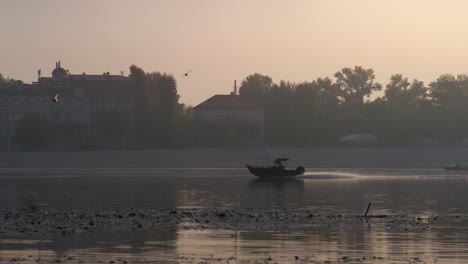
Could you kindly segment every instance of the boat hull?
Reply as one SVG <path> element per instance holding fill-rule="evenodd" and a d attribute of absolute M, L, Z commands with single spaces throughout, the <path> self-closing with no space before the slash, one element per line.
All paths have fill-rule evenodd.
<path fill-rule="evenodd" d="M 459 171 L 468 170 L 468 167 L 444 167 L 444 170 L 449 171 Z"/>
<path fill-rule="evenodd" d="M 270 177 L 279 177 L 296 176 L 304 174 L 305 171 L 303 167 L 298 167 L 295 169 L 274 168 L 272 167 L 263 167 L 248 165 L 245 166 L 248 168 L 249 172 L 258 177 L 263 177 L 261 178 Z"/>

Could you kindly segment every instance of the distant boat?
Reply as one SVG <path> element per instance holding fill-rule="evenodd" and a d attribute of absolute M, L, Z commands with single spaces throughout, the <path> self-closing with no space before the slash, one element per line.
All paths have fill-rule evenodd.
<path fill-rule="evenodd" d="M 292 176 L 296 176 L 304 174 L 305 170 L 304 167 L 300 166 L 295 169 L 288 169 L 281 163 L 290 159 L 286 158 L 279 158 L 274 161 L 272 166 L 267 167 L 263 166 L 248 165 L 247 163 L 246 167 L 248 168 L 249 172 L 259 177 L 275 177 Z"/>
<path fill-rule="evenodd" d="M 453 164 L 451 164 L 445 167 L 444 166 L 444 170 L 468 170 L 468 166 L 462 166 L 461 164 L 457 163 Z"/>

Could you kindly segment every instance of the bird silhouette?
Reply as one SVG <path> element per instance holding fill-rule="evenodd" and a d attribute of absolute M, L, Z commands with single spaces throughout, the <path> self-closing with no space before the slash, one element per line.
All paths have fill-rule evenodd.
<path fill-rule="evenodd" d="M 188 71 L 182 75 L 182 77 L 187 76 L 188 76 L 189 73 L 193 71 L 191 70 Z"/>
<path fill-rule="evenodd" d="M 58 98 L 59 94 L 58 92 L 53 99 L 52 101 L 54 102 L 58 102 Z"/>

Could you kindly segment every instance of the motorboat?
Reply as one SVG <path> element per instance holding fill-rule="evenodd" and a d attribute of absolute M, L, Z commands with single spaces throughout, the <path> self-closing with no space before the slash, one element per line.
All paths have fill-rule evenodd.
<path fill-rule="evenodd" d="M 290 159 L 286 158 L 279 158 L 274 161 L 273 162 L 272 166 L 266 166 L 268 167 L 263 166 L 249 165 L 247 164 L 246 166 L 250 172 L 256 176 L 261 177 L 275 177 L 292 176 L 296 176 L 304 174 L 305 170 L 304 167 L 300 166 L 295 169 L 288 169 L 281 163 Z"/>
<path fill-rule="evenodd" d="M 455 164 L 451 164 L 445 167 L 444 166 L 444 170 L 468 170 L 468 166 L 462 166 L 462 165 L 458 163 L 453 163 Z"/>

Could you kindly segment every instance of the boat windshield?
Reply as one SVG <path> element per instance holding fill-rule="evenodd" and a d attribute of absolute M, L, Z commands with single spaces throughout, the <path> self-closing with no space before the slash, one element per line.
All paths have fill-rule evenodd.
<path fill-rule="evenodd" d="M 273 168 L 285 168 L 285 166 L 283 165 L 281 160 L 275 160 L 272 165 Z"/>

